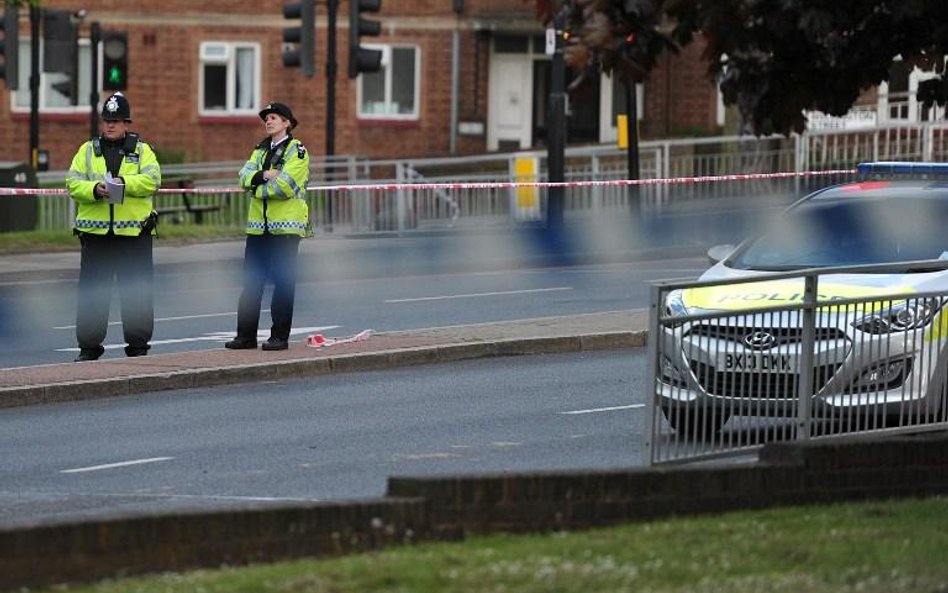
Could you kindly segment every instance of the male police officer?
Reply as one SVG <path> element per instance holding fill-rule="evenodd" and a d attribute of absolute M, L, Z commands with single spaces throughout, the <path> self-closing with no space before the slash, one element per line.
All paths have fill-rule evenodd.
<path fill-rule="evenodd" d="M 80 238 L 81 254 L 76 336 L 80 350 L 76 362 L 96 360 L 104 353 L 102 342 L 106 338 L 113 279 L 117 281 L 121 299 L 121 311 L 127 356 L 147 355 L 154 325 L 152 237 L 156 219 L 151 200 L 161 184 L 160 166 L 152 148 L 127 128 L 132 120 L 128 99 L 121 93 L 115 93 L 106 100 L 102 109 L 102 133 L 81 146 L 74 157 L 66 178 L 66 185 L 70 196 L 78 204 L 73 233 Z"/>

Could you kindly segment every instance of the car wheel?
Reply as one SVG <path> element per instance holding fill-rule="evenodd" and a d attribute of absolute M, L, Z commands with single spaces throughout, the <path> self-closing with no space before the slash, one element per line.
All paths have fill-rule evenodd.
<path fill-rule="evenodd" d="M 662 406 L 662 410 L 666 419 L 675 432 L 691 440 L 702 439 L 707 439 L 719 433 L 723 426 L 730 419 L 730 414 L 719 410 L 705 409 L 697 409 L 688 407 Z"/>

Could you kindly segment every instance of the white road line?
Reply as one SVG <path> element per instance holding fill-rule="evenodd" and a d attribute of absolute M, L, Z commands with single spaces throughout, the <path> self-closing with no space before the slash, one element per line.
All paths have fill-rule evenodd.
<path fill-rule="evenodd" d="M 104 494 L 98 493 L 93 494 L 90 496 L 143 498 L 166 499 L 207 500 L 234 501 L 263 502 L 320 502 L 324 499 L 314 498 L 282 497 L 260 496 L 222 495 L 215 495 L 211 494 L 205 495 L 185 494 L 163 493 L 150 493 L 135 492 L 126 494 L 116 493 L 108 493 Z"/>
<path fill-rule="evenodd" d="M 235 337 L 233 331 L 217 332 L 205 334 L 201 336 L 160 340 L 152 340 L 149 345 L 156 346 L 174 344 L 197 342 L 218 342 L 223 343 Z M 291 335 L 296 335 L 304 333 L 320 332 L 338 328 L 341 326 L 335 325 L 329 326 L 319 326 L 296 328 L 291 329 Z M 103 344 L 105 350 L 111 350 L 120 349 L 125 347 L 125 343 Z M 79 352 L 79 347 L 66 347 L 54 349 L 57 352 Z M 258 333 L 258 339 L 265 340 L 269 334 L 269 330 L 260 330 Z"/>
<path fill-rule="evenodd" d="M 206 500 L 265 502 L 322 502 L 326 499 L 314 498 L 263 496 L 227 495 L 203 494 L 186 494 L 143 492 L 138 491 L 125 493 L 115 492 L 102 493 L 72 492 L 65 494 L 58 492 L 50 492 L 38 491 L 22 492 L 0 491 L 0 497 L 15 498 L 21 499 L 28 497 L 42 496 L 48 498 L 58 497 L 79 496 L 107 498 L 132 498 Z"/>
<path fill-rule="evenodd" d="M 589 409 L 577 410 L 562 412 L 560 413 L 564 415 L 578 415 L 621 410 L 641 408 L 645 407 L 645 404 L 633 404 L 629 405 L 608 407 Z"/>
<path fill-rule="evenodd" d="M 173 457 L 158 457 L 151 458 L 125 461 L 107 464 L 62 470 L 59 472 L 65 474 L 89 472 L 115 468 L 124 467 L 147 464 L 173 460 Z"/>
<path fill-rule="evenodd" d="M 218 317 L 232 317 L 236 316 L 236 312 L 202 314 L 198 315 L 179 316 L 156 318 L 154 322 L 177 321 Z M 75 329 L 76 325 L 67 325 L 63 326 L 55 326 L 51 329 L 62 330 Z M 122 320 L 116 320 L 114 321 L 110 321 L 108 325 L 120 325 Z M 262 312 L 269 312 L 269 309 L 263 309 Z"/>
<path fill-rule="evenodd" d="M 383 301 L 386 303 L 401 303 L 446 300 L 472 298 L 521 294 L 525 294 L 545 292 L 552 292 L 573 290 L 573 287 L 550 287 L 552 288 L 531 289 L 504 291 L 481 293 L 476 293 L 453 295 L 448 295 L 399 299 L 390 299 Z"/>

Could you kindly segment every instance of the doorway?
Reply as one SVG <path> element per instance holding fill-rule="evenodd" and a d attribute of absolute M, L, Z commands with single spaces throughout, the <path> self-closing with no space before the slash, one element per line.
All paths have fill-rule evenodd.
<path fill-rule="evenodd" d="M 587 81 L 583 88 L 567 95 L 567 120 L 566 143 L 598 143 L 600 139 L 600 95 L 601 81 L 599 76 L 595 76 L 593 80 Z M 548 144 L 547 121 L 552 69 L 552 61 L 546 60 L 534 60 L 533 78 L 532 143 L 535 146 Z M 567 89 L 576 77 L 575 73 L 567 67 L 565 77 Z"/>

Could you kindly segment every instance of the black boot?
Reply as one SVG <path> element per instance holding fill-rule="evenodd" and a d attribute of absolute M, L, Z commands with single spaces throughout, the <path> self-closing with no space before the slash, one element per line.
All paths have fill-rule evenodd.
<path fill-rule="evenodd" d="M 288 350 L 288 340 L 274 337 L 270 337 L 262 346 L 262 350 L 271 351 Z"/>
<path fill-rule="evenodd" d="M 238 336 L 224 344 L 225 348 L 237 350 L 246 349 L 257 349 L 257 341 L 255 338 L 251 338 Z"/>
<path fill-rule="evenodd" d="M 97 348 L 81 348 L 79 355 L 75 358 L 74 362 L 79 362 L 94 361 L 98 359 L 104 352 L 104 348 L 101 347 Z"/>

